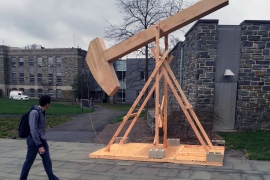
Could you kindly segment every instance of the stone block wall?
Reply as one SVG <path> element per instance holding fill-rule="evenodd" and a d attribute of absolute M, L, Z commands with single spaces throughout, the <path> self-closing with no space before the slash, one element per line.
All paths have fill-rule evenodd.
<path fill-rule="evenodd" d="M 0 46 L 0 89 L 1 93 L 0 91 L 0 96 L 6 96 L 4 95 L 8 92 L 6 92 L 6 86 L 9 81 L 9 75 L 8 75 L 10 71 L 9 72 L 8 65 L 8 50 L 9 50 L 7 46 L 1 45 Z"/>
<path fill-rule="evenodd" d="M 236 129 L 269 129 L 270 127 L 269 119 L 270 115 L 270 47 L 270 21 L 257 21 L 249 20 L 241 23 L 242 29 L 241 56 L 240 61 L 240 65 L 238 87 L 237 106 Z"/>
<path fill-rule="evenodd" d="M 214 93 L 215 71 L 215 63 L 217 55 L 217 36 L 218 20 L 199 20 L 186 34 L 186 39 L 184 43 L 185 47 L 184 56 L 184 74 L 183 89 L 185 92 L 190 103 L 195 107 L 203 107 L 212 109 L 214 101 Z"/>
<path fill-rule="evenodd" d="M 4 52 L 4 46 L 0 46 L 0 84 L 4 84 L 4 73 L 5 75 L 4 70 L 4 64 L 5 60 L 4 62 L 5 57 Z"/>
<path fill-rule="evenodd" d="M 235 129 L 270 129 L 269 116 L 270 118 L 270 21 L 259 21 L 247 20 L 240 24 L 242 26 L 241 45 L 241 49 L 238 50 L 241 52 L 237 92 L 236 113 L 235 122 Z M 199 20 L 194 25 L 186 34 L 186 40 L 180 45 L 184 47 L 184 58 L 183 81 L 182 88 L 193 107 L 197 107 L 214 108 L 215 69 L 217 53 L 218 33 L 218 20 Z M 169 53 L 175 56 L 173 63 L 171 66 L 178 80 L 179 79 L 180 69 L 180 64 L 179 59 L 181 58 L 180 47 L 178 45 Z M 174 107 L 179 106 L 175 98 L 170 96 L 169 106 Z"/>
<path fill-rule="evenodd" d="M 181 78 L 180 74 L 181 68 L 180 64 L 181 62 L 181 50 L 183 43 L 181 42 L 179 42 L 170 53 L 169 56 L 170 57 L 171 55 L 174 56 L 173 60 L 171 61 L 170 66 L 174 74 L 174 75 L 180 84 L 180 78 Z M 169 112 L 172 108 L 180 109 L 180 107 L 173 93 L 168 84 L 168 103 L 169 109 L 168 107 Z M 163 97 L 164 89 L 163 90 L 164 85 L 164 81 L 163 78 L 160 84 L 160 103 Z M 169 72 L 168 75 L 170 78 Z M 174 86 L 176 89 L 177 90 L 176 86 Z M 173 80 L 172 83 L 174 84 Z"/>

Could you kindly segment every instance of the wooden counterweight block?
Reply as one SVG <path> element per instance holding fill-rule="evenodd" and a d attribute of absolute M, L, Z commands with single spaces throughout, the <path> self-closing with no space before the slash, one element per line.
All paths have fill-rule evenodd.
<path fill-rule="evenodd" d="M 91 41 L 88 48 L 88 52 L 86 57 L 86 61 L 91 71 L 91 72 L 95 79 L 102 88 L 109 96 L 113 96 L 118 90 L 120 88 L 120 84 L 116 75 L 113 65 L 113 63 L 108 62 L 105 58 L 104 52 L 106 49 L 105 45 L 103 40 L 99 38 L 95 38 L 95 39 Z"/>

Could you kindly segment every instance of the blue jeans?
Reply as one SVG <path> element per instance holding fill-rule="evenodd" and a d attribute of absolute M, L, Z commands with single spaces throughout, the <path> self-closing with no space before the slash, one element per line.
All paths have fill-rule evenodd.
<path fill-rule="evenodd" d="M 20 180 L 26 180 L 31 167 L 33 164 L 37 154 L 38 154 L 39 150 L 39 149 L 34 142 L 32 138 L 33 137 L 28 137 L 26 141 L 27 143 L 27 151 L 26 160 L 23 166 L 20 177 Z M 49 180 L 59 180 L 53 173 L 52 169 L 52 165 L 50 157 L 49 149 L 48 145 L 46 141 L 43 141 L 42 144 L 45 150 L 45 153 L 39 155 L 41 156 L 44 168 L 48 176 Z"/>

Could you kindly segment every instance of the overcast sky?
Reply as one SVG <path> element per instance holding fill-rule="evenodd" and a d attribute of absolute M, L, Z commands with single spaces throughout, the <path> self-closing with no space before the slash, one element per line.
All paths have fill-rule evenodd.
<path fill-rule="evenodd" d="M 79 46 L 83 49 L 87 50 L 89 42 L 96 37 L 104 38 L 104 27 L 108 25 L 104 19 L 108 19 L 112 23 L 121 22 L 122 19 L 114 4 L 115 0 L 0 0 L 0 44 L 15 47 L 21 47 L 32 44 L 36 44 L 44 46 L 46 48 L 69 48 L 74 46 L 74 38 L 75 40 L 75 47 Z M 204 19 L 218 19 L 220 25 L 238 25 L 245 20 L 270 20 L 270 0 L 230 0 L 229 5 L 203 18 Z M 183 35 L 179 33 L 179 39 L 184 40 Z M 106 41 L 107 48 L 112 45 Z M 187 31 L 190 26 L 183 28 Z"/>

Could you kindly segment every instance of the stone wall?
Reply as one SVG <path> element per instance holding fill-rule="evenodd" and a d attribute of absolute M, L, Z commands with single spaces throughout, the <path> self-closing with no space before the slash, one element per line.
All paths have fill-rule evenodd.
<path fill-rule="evenodd" d="M 8 65 L 8 59 L 7 54 L 8 56 L 8 50 L 9 50 L 7 46 L 5 46 L 1 45 L 0 48 L 0 90 L 1 92 L 0 96 L 5 96 L 7 92 L 6 91 L 6 86 L 9 81 L 9 77 L 8 75 L 10 71 L 9 72 Z"/>
<path fill-rule="evenodd" d="M 269 122 L 270 112 L 270 63 L 270 21 L 256 21 L 248 20 L 240 24 L 242 27 L 242 42 L 241 49 L 240 68 L 239 73 L 237 105 L 236 129 L 270 129 L 270 124 L 267 120 L 267 118 Z"/>
<path fill-rule="evenodd" d="M 9 72 L 7 68 L 9 67 L 7 67 L 8 63 L 8 54 L 9 50 L 7 46 L 2 46 L 4 45 L 0 46 L 0 84 L 6 84 L 8 80 L 8 78 L 7 73 Z"/>
<path fill-rule="evenodd" d="M 174 56 L 173 60 L 171 61 L 170 66 L 175 76 L 179 83 L 180 85 L 181 81 L 181 77 L 180 73 L 181 69 L 181 51 L 183 43 L 184 42 L 179 42 L 171 51 L 169 55 L 170 56 Z M 172 108 L 175 109 L 180 109 L 180 107 L 177 100 L 176 99 L 170 87 L 168 85 L 168 106 L 169 112 Z M 163 95 L 163 81 L 161 81 L 161 83 L 160 88 L 161 86 L 160 94 Z M 170 74 L 168 72 L 168 74 L 170 78 Z M 177 90 L 176 86 L 174 86 L 176 89 Z M 162 95 L 160 98 L 162 99 Z M 173 80 L 172 83 L 174 84 Z"/>
<path fill-rule="evenodd" d="M 4 46 L 0 46 L 0 84 L 4 84 L 4 73 L 5 75 L 4 70 L 4 61 L 5 57 L 4 52 Z"/>
<path fill-rule="evenodd" d="M 215 71 L 215 64 L 217 53 L 217 36 L 218 20 L 199 20 L 186 34 L 186 39 L 184 43 L 185 47 L 184 56 L 184 74 L 183 89 L 190 103 L 195 107 L 204 107 L 212 109 L 214 101 L 214 93 Z"/>
<path fill-rule="evenodd" d="M 269 116 L 270 118 L 270 21 L 252 21 L 248 20 L 240 24 L 242 28 L 241 49 L 238 50 L 241 52 L 237 94 L 235 125 L 235 129 L 270 129 Z M 217 53 L 218 31 L 218 20 L 198 20 L 195 24 L 186 34 L 186 38 L 183 43 L 184 51 L 184 58 L 183 81 L 182 88 L 193 107 L 197 107 L 214 108 L 215 70 Z M 180 74 L 179 61 L 181 55 L 179 45 L 177 45 L 171 52 L 171 54 L 175 55 L 174 62 L 175 64 L 171 66 L 177 78 L 180 79 L 178 74 Z M 175 108 L 178 104 L 174 97 L 170 97 L 169 105 Z"/>

